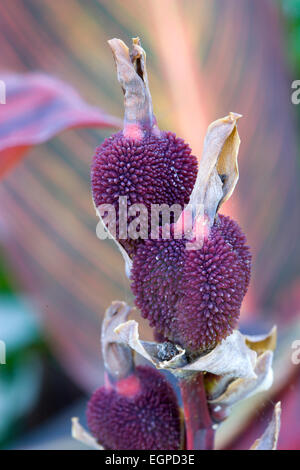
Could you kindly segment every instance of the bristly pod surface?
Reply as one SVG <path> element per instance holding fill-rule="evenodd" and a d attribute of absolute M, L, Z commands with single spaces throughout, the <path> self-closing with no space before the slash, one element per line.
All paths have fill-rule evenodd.
<path fill-rule="evenodd" d="M 148 240 L 137 248 L 132 270 L 132 289 L 136 297 L 136 304 L 140 309 L 143 317 L 148 319 L 151 325 L 165 337 L 175 342 L 191 352 L 197 352 L 213 348 L 220 341 L 230 334 L 237 325 L 242 301 L 249 285 L 251 256 L 244 235 L 236 222 L 227 217 L 219 215 L 201 249 L 197 250 L 186 250 L 187 240 L 171 238 L 170 240 Z"/>
<path fill-rule="evenodd" d="M 170 238 L 163 239 L 163 229 L 159 240 L 148 240 L 142 245 L 138 247 L 131 272 L 132 290 L 136 297 L 136 304 L 140 309 L 143 317 L 148 319 L 152 327 L 164 337 L 179 344 L 192 354 L 212 349 L 223 339 L 230 335 L 237 325 L 241 304 L 247 290 L 250 278 L 251 256 L 245 237 L 237 223 L 229 218 L 218 214 L 219 207 L 232 193 L 238 178 L 237 158 L 239 139 L 235 123 L 240 115 L 232 114 L 211 124 L 208 128 L 196 183 L 189 203 L 182 216 L 190 216 L 191 224 L 188 233 L 181 238 L 177 237 L 178 223 L 171 225 Z"/>
<path fill-rule="evenodd" d="M 150 233 L 151 222 L 150 217 L 152 204 L 166 204 L 170 206 L 176 204 L 183 208 L 188 202 L 195 183 L 197 172 L 197 158 L 191 154 L 191 150 L 188 144 L 171 132 L 160 131 L 153 114 L 151 97 L 149 89 L 145 62 L 146 57 L 138 39 L 134 39 L 131 52 L 121 40 L 114 39 L 108 42 L 113 52 L 117 68 L 118 78 L 123 90 L 125 111 L 123 131 L 115 134 L 105 140 L 103 144 L 96 149 L 91 168 L 91 178 L 93 198 L 96 208 L 109 204 L 115 208 L 116 218 L 116 238 L 126 250 L 128 254 L 132 257 L 141 238 L 133 239 L 128 235 L 128 231 L 120 228 L 119 223 L 120 209 L 122 212 L 122 204 L 119 198 L 126 198 L 128 212 L 126 229 L 137 213 L 130 214 L 130 208 L 135 204 L 143 204 L 147 210 L 146 222 L 149 228 L 146 235 Z M 104 223 L 108 224 L 103 216 Z"/>
<path fill-rule="evenodd" d="M 176 397 L 172 388 L 159 372 L 148 366 L 138 366 L 135 370 L 134 375 L 126 379 L 127 384 L 120 383 L 113 388 L 102 387 L 94 393 L 88 404 L 87 413 L 87 420 L 89 428 L 93 435 L 106 449 L 121 450 L 180 450 L 181 429 L 179 410 Z"/>

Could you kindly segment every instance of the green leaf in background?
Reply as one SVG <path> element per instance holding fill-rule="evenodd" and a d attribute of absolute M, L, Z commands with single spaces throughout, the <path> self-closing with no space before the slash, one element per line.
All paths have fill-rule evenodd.
<path fill-rule="evenodd" d="M 18 297 L 11 295 L 2 295 L 0 298 L 0 339 L 4 341 L 6 345 L 6 350 L 7 356 L 13 355 L 22 349 L 29 347 L 38 341 L 39 337 L 39 327 L 37 323 L 37 316 L 34 314 L 32 305 L 27 297 Z"/>
<path fill-rule="evenodd" d="M 6 364 L 0 364 L 0 444 L 14 432 L 19 419 L 29 412 L 36 401 L 40 390 L 42 375 L 42 367 L 41 360 L 37 351 L 37 347 L 40 342 L 40 336 L 39 327 L 29 299 L 22 297 L 18 297 L 11 295 L 2 295 L 0 298 L 0 340 L 5 342 L 6 348 Z"/>

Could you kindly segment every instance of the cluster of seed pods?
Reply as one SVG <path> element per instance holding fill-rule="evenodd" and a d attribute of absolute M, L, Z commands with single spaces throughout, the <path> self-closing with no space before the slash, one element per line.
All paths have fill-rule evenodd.
<path fill-rule="evenodd" d="M 186 238 L 176 239 L 172 234 L 175 220 L 171 220 L 171 239 L 120 239 L 117 226 L 116 237 L 132 259 L 133 265 L 131 273 L 132 289 L 142 315 L 159 334 L 193 352 L 210 349 L 232 332 L 238 321 L 241 303 L 249 285 L 251 257 L 245 237 L 235 221 L 217 214 L 200 250 L 186 250 Z M 160 131 L 154 118 L 143 58 L 143 51 L 137 40 L 127 65 L 136 76 L 133 90 L 133 79 L 122 85 L 125 90 L 125 114 L 123 131 L 112 136 L 96 149 L 91 171 L 92 192 L 95 205 L 110 204 L 115 207 L 118 222 L 120 196 L 126 196 L 128 207 L 137 203 L 145 204 L 150 218 L 152 204 L 180 205 L 183 209 L 188 203 L 195 184 L 197 173 L 197 158 L 192 155 L 189 145 L 173 133 Z M 118 40 L 112 40 L 111 44 L 118 68 L 124 65 L 125 44 Z M 143 111 L 140 103 L 130 97 L 140 86 L 144 92 Z M 140 72 L 135 72 L 134 65 Z"/>
<path fill-rule="evenodd" d="M 163 228 L 159 220 L 159 239 L 145 238 L 132 239 L 120 237 L 118 222 L 120 197 L 126 197 L 128 207 L 138 203 L 144 204 L 151 215 L 151 205 L 178 204 L 183 210 L 190 200 L 199 177 L 197 159 L 192 153 L 188 144 L 171 132 L 159 131 L 153 112 L 145 65 L 145 54 L 136 38 L 131 53 L 122 41 L 115 39 L 109 42 L 117 65 L 118 77 L 124 91 L 125 101 L 124 130 L 106 139 L 97 149 L 92 162 L 91 177 L 93 200 L 97 208 L 103 204 L 109 204 L 114 207 L 117 215 L 116 238 L 131 259 L 131 286 L 141 315 L 148 320 L 156 335 L 183 347 L 190 356 L 210 350 L 230 334 L 237 325 L 242 301 L 246 293 L 250 279 L 251 257 L 245 237 L 237 223 L 229 218 L 218 214 L 220 203 L 213 205 L 213 210 L 208 210 L 210 223 L 199 248 L 192 250 L 186 249 L 190 239 L 176 237 L 177 220 L 170 218 L 170 238 L 163 239 Z M 88 406 L 88 423 L 93 434 L 109 449 L 156 449 L 178 449 L 180 438 L 179 412 L 176 398 L 169 384 L 154 369 L 136 367 L 124 378 L 113 381 L 108 376 L 105 387 L 95 392 Z M 215 174 L 221 189 L 226 187 L 228 179 L 221 171 Z M 124 430 L 120 426 L 120 422 L 126 423 Z M 202 190 L 205 197 L 210 192 Z"/>

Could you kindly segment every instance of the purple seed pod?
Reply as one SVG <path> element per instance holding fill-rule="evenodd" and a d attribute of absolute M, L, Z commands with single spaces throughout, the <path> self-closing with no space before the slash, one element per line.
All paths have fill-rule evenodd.
<path fill-rule="evenodd" d="M 194 353 L 213 348 L 217 343 L 229 335 L 236 326 L 239 317 L 241 304 L 248 287 L 250 278 L 251 258 L 250 252 L 244 235 L 236 222 L 227 217 L 219 215 L 211 229 L 208 237 L 204 239 L 202 248 L 197 250 L 186 250 L 186 240 L 182 239 L 160 240 L 147 240 L 144 245 L 139 246 L 133 263 L 132 276 L 132 289 L 136 297 L 136 304 L 140 309 L 143 317 L 148 319 L 151 326 L 170 340 L 175 341 L 190 352 Z"/>
<path fill-rule="evenodd" d="M 97 207 L 103 204 L 109 204 L 114 206 L 116 213 L 116 236 L 125 248 L 131 253 L 136 244 L 136 240 L 128 240 L 119 239 L 119 196 L 127 197 L 128 208 L 134 204 L 144 204 L 148 211 L 150 228 L 151 204 L 166 204 L 170 206 L 177 203 L 182 208 L 187 204 L 195 182 L 197 173 L 197 159 L 191 154 L 191 150 L 188 144 L 171 132 L 161 132 L 158 136 L 146 132 L 141 140 L 130 138 L 120 132 L 108 138 L 96 151 L 91 168 L 91 177 L 92 191 L 94 202 Z M 128 217 L 128 225 L 133 218 Z"/>
<path fill-rule="evenodd" d="M 181 428 L 179 410 L 175 393 L 170 385 L 159 372 L 148 366 L 138 366 L 132 375 L 116 383 L 113 388 L 109 386 L 100 387 L 92 396 L 87 406 L 87 420 L 89 428 L 94 437 L 107 449 L 120 450 L 180 450 L 181 438 Z"/>
<path fill-rule="evenodd" d="M 96 149 L 91 168 L 91 180 L 93 199 L 96 207 L 106 204 L 112 205 L 115 209 L 116 219 L 116 226 L 115 237 L 131 256 L 142 237 L 134 239 L 123 232 L 119 225 L 119 197 L 127 198 L 128 211 L 135 204 L 143 204 L 148 212 L 145 221 L 148 225 L 146 236 L 150 233 L 150 220 L 151 204 L 165 204 L 169 206 L 176 204 L 183 208 L 188 202 L 196 180 L 197 172 L 197 158 L 191 154 L 191 150 L 188 144 L 171 132 L 163 132 L 158 129 L 152 108 L 152 102 L 148 84 L 145 60 L 145 52 L 141 47 L 138 39 L 134 39 L 131 52 L 121 40 L 114 39 L 108 42 L 112 49 L 117 68 L 118 78 L 124 92 L 124 127 L 123 131 L 113 135 L 105 140 L 103 144 Z M 127 216 L 127 227 L 137 214 Z"/>

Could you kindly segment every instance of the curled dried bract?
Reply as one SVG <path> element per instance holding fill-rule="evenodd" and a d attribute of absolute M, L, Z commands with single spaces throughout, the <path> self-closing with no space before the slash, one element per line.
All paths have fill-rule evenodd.
<path fill-rule="evenodd" d="M 160 361 L 158 358 L 158 343 L 141 341 L 139 337 L 138 324 L 135 320 L 130 320 L 118 326 L 114 331 L 122 342 L 129 345 L 135 351 L 154 364 L 157 368 L 168 369 L 177 375 L 186 373 L 197 372 L 209 372 L 212 374 L 225 376 L 231 378 L 257 379 L 255 371 L 257 360 L 257 353 L 246 345 L 245 338 L 240 332 L 236 330 L 228 337 L 219 344 L 210 352 L 199 357 L 193 361 L 189 362 L 184 350 L 180 347 L 176 345 L 176 353 L 173 358 L 167 361 Z"/>
<path fill-rule="evenodd" d="M 253 445 L 251 446 L 250 450 L 276 450 L 277 448 L 278 438 L 280 429 L 281 407 L 281 403 L 277 402 L 274 408 L 272 418 L 267 428 L 261 437 L 255 441 Z"/>

